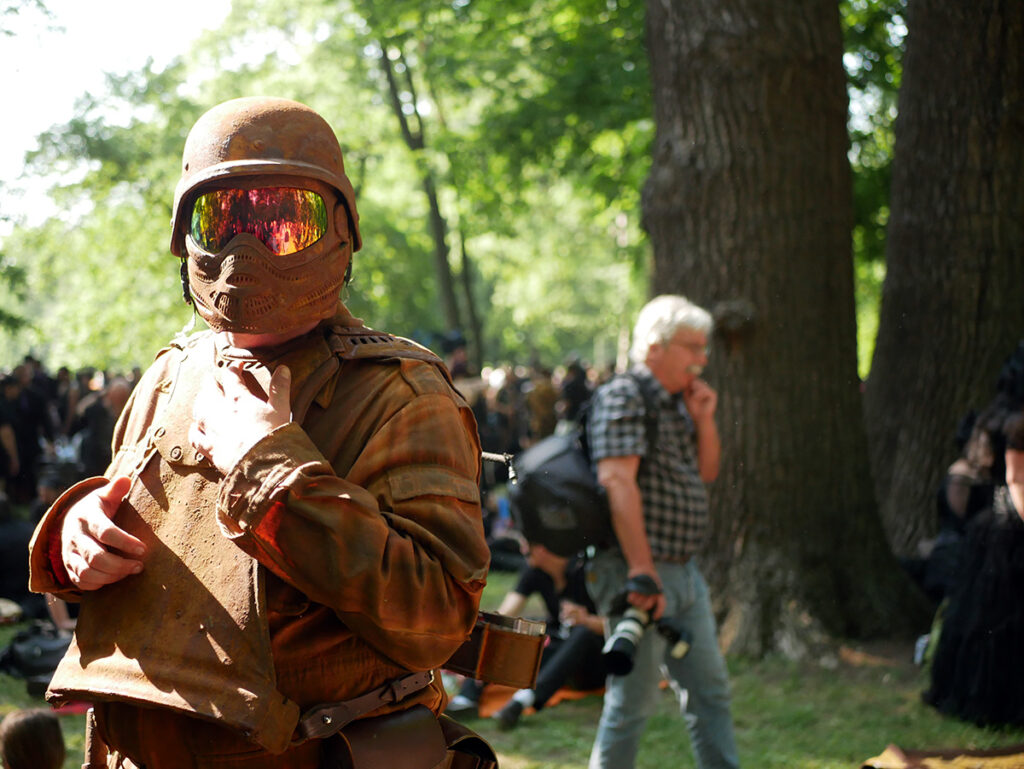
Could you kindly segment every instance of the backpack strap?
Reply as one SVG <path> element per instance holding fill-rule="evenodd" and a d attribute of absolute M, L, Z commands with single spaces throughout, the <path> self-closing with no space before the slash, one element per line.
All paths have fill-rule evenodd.
<path fill-rule="evenodd" d="M 646 451 L 645 458 L 651 456 L 656 448 L 659 420 L 657 403 L 651 393 L 647 391 L 640 379 L 633 371 L 624 374 L 634 381 L 644 403 L 644 413 L 646 444 Z"/>
<path fill-rule="evenodd" d="M 657 404 L 654 398 L 644 387 L 639 377 L 632 370 L 620 374 L 616 374 L 614 378 L 620 377 L 627 378 L 633 381 L 644 403 L 644 416 L 646 449 L 645 458 L 651 456 L 656 448 L 657 441 L 659 417 Z M 584 405 L 580 412 L 578 431 L 578 439 L 582 450 L 589 463 L 591 459 L 588 431 L 589 416 L 592 409 L 592 399 Z"/>

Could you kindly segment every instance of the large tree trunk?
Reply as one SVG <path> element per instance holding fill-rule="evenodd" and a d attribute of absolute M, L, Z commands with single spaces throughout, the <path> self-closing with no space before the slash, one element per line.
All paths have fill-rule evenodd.
<path fill-rule="evenodd" d="M 925 617 L 923 604 L 888 551 L 873 497 L 857 373 L 851 249 L 851 190 L 846 131 L 847 104 L 838 9 L 833 0 L 649 0 L 648 25 L 657 131 L 652 170 L 643 197 L 645 224 L 654 248 L 653 284 L 657 292 L 681 292 L 711 310 L 718 320 L 708 377 L 720 393 L 718 420 L 723 442 L 723 469 L 712 489 L 712 534 L 701 562 L 724 610 L 722 636 L 732 650 L 755 654 L 778 648 L 799 654 L 816 628 L 832 635 L 865 636 L 905 631 Z"/>
<path fill-rule="evenodd" d="M 971 408 L 980 409 L 991 400 L 999 367 L 1024 333 L 1024 7 L 1020 0 L 912 0 L 908 9 L 908 35 L 896 125 L 887 258 L 879 332 L 865 399 L 873 468 L 883 520 L 894 548 L 906 554 L 935 527 L 935 490 L 956 453 L 953 438 L 958 421 Z"/>

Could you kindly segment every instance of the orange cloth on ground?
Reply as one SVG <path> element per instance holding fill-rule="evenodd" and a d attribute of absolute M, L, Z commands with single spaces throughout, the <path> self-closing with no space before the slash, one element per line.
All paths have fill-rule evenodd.
<path fill-rule="evenodd" d="M 481 698 L 479 711 L 481 717 L 491 717 L 507 703 L 515 692 L 516 688 L 495 684 L 489 684 L 484 688 Z M 545 703 L 545 708 L 550 708 L 561 702 L 578 700 L 590 696 L 602 696 L 604 692 L 603 688 L 587 691 L 580 691 L 562 687 Z M 534 708 L 529 708 L 525 712 L 534 713 Z"/>

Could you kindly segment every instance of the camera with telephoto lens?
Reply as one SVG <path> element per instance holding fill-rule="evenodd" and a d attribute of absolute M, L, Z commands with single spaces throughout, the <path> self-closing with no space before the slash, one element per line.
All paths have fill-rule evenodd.
<path fill-rule="evenodd" d="M 627 675 L 632 671 L 637 647 L 643 635 L 651 624 L 649 613 L 629 604 L 627 597 L 631 591 L 647 595 L 655 595 L 661 592 L 652 578 L 646 575 L 639 575 L 629 579 L 624 589 L 614 600 L 611 613 L 620 617 L 604 646 L 602 652 L 607 671 L 612 675 Z M 674 622 L 664 618 L 654 623 L 655 628 L 669 643 L 671 656 L 680 660 L 689 651 L 691 637 L 688 631 Z"/>

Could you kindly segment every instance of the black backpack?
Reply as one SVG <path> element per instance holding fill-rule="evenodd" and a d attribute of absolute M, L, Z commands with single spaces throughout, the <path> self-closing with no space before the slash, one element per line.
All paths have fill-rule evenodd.
<path fill-rule="evenodd" d="M 35 621 L 26 628 L 18 632 L 6 647 L 0 650 L 0 671 L 14 677 L 24 679 L 29 693 L 35 695 L 43 695 L 56 668 L 68 649 L 72 638 L 70 634 L 61 634 L 49 621 Z"/>
<path fill-rule="evenodd" d="M 580 415 L 579 427 L 567 433 L 546 437 L 524 451 L 514 459 L 515 480 L 509 484 L 510 508 L 517 527 L 528 542 L 540 544 L 557 555 L 569 557 L 592 546 L 602 550 L 616 544 L 605 490 L 598 482 L 591 465 L 586 433 L 586 426 L 589 415 L 589 404 Z M 636 382 L 644 401 L 647 456 L 652 455 L 657 435 L 657 407 L 633 374 L 626 374 Z"/>

